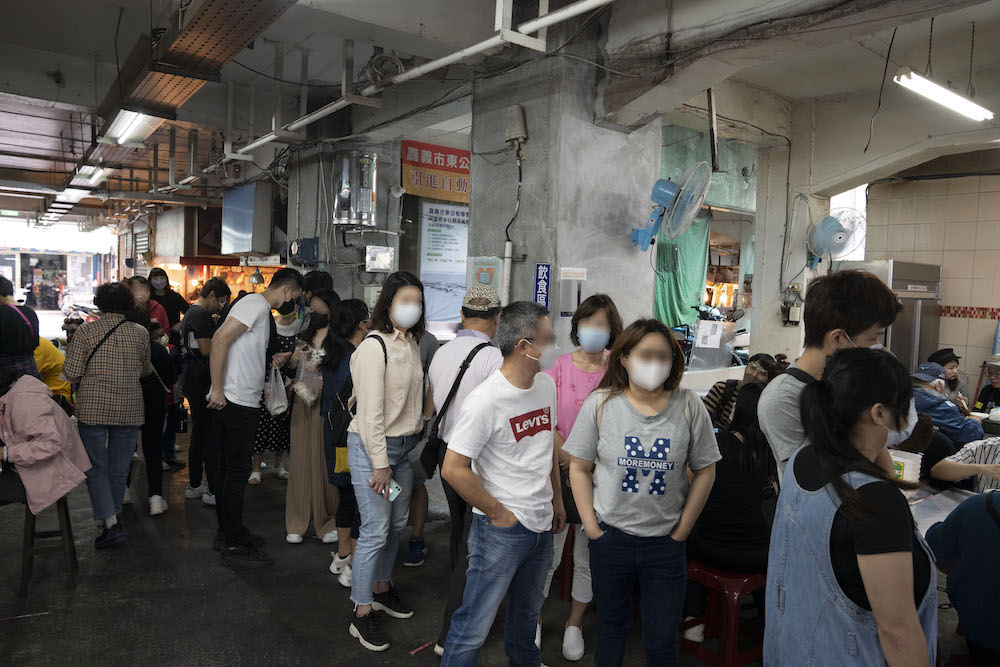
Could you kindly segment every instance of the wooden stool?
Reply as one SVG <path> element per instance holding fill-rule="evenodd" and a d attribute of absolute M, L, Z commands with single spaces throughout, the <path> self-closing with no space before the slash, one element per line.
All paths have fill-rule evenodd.
<path fill-rule="evenodd" d="M 20 597 L 26 596 L 33 569 L 34 554 L 52 551 L 63 551 L 67 588 L 71 589 L 75 587 L 78 564 L 67 500 L 64 496 L 55 503 L 59 524 L 59 530 L 36 531 L 36 516 L 26 507 L 25 515 L 21 578 L 19 592 Z M 47 544 L 36 546 L 36 540 L 60 537 L 60 544 Z"/>
<path fill-rule="evenodd" d="M 709 602 L 706 613 L 681 623 L 680 631 L 705 623 L 706 637 L 718 635 L 720 646 L 718 652 L 708 649 L 700 643 L 681 638 L 681 649 L 711 664 L 724 667 L 739 667 L 762 658 L 762 645 L 743 653 L 738 653 L 740 597 L 765 587 L 765 577 L 760 574 L 733 573 L 712 569 L 697 561 L 688 561 L 688 578 L 709 588 Z M 721 631 L 716 630 L 721 626 Z"/>

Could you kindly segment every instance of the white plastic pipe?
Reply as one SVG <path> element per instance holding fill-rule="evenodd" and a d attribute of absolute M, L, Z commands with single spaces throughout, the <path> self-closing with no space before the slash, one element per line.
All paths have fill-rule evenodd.
<path fill-rule="evenodd" d="M 510 302 L 510 289 L 511 279 L 512 257 L 513 245 L 511 241 L 505 241 L 502 267 L 501 298 L 501 304 L 506 307 Z"/>
<path fill-rule="evenodd" d="M 597 8 L 610 4 L 613 0 L 579 0 L 579 1 L 533 19 L 518 26 L 517 30 L 523 34 L 530 34 Z"/>

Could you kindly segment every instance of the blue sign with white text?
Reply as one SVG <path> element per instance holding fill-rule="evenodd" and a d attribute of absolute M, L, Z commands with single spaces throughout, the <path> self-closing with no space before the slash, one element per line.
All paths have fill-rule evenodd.
<path fill-rule="evenodd" d="M 549 296 L 551 280 L 551 264 L 547 263 L 536 263 L 535 278 L 534 301 L 547 309 L 549 306 Z"/>

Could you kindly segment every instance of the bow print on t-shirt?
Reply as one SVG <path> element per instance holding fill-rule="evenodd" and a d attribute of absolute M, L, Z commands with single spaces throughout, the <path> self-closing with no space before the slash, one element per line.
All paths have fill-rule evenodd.
<path fill-rule="evenodd" d="M 625 469 L 622 485 L 622 491 L 628 493 L 639 493 L 639 480 L 638 473 L 641 469 L 643 477 L 648 477 L 651 470 L 655 472 L 649 488 L 649 495 L 663 495 L 665 491 L 665 477 L 664 472 L 674 470 L 674 463 L 666 460 L 670 450 L 670 439 L 656 438 L 648 453 L 638 437 L 626 436 L 624 440 L 625 456 L 618 458 L 617 465 Z"/>

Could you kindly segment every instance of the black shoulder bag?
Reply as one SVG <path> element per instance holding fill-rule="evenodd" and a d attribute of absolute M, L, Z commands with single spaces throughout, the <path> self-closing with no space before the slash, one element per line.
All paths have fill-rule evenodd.
<path fill-rule="evenodd" d="M 446 448 L 446 444 L 439 436 L 439 427 L 457 393 L 465 374 L 478 352 L 492 344 L 484 342 L 475 347 L 465 359 L 460 367 L 458 374 L 445 400 L 432 425 L 423 451 L 420 457 L 420 462 L 426 473 L 428 479 L 432 478 L 437 467 L 444 448 Z"/>
<path fill-rule="evenodd" d="M 104 336 L 95 346 L 85 362 L 81 376 L 81 381 L 84 374 L 85 374 L 90 362 L 98 350 L 109 338 L 113 333 L 128 320 L 123 320 L 110 329 Z M 71 394 L 74 396 L 80 384 L 71 385 Z"/>

